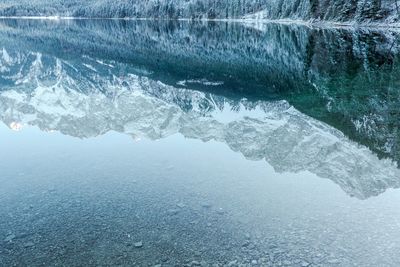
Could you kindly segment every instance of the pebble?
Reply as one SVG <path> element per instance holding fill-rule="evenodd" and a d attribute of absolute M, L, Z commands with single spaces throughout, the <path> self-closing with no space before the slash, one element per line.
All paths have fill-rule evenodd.
<path fill-rule="evenodd" d="M 135 242 L 134 245 L 136 248 L 140 248 L 143 247 L 143 242 L 141 241 L 137 242 Z"/>
<path fill-rule="evenodd" d="M 179 212 L 179 210 L 175 209 L 170 209 L 167 211 L 169 215 L 177 215 Z"/>
<path fill-rule="evenodd" d="M 221 208 L 216 211 L 216 212 L 221 215 L 224 215 L 225 213 L 225 211 Z"/>
<path fill-rule="evenodd" d="M 250 244 L 249 240 L 247 240 L 243 242 L 242 247 L 248 247 Z"/>
<path fill-rule="evenodd" d="M 186 207 L 185 206 L 185 204 L 181 203 L 177 203 L 177 207 L 182 208 Z"/>
<path fill-rule="evenodd" d="M 251 261 L 252 265 L 257 265 L 258 264 L 257 260 L 253 260 Z"/>
<path fill-rule="evenodd" d="M 208 203 L 204 203 L 200 205 L 203 206 L 201 207 L 208 209 L 212 207 L 212 205 Z"/>
<path fill-rule="evenodd" d="M 202 264 L 200 262 L 196 261 L 192 261 L 190 265 L 193 266 L 199 266 Z"/>
<path fill-rule="evenodd" d="M 229 262 L 227 266 L 230 267 L 236 266 L 237 264 L 237 260 L 235 260 L 230 262 Z"/>
<path fill-rule="evenodd" d="M 29 242 L 24 243 L 24 247 L 26 248 L 33 247 L 35 244 L 33 242 L 29 241 Z"/>
<path fill-rule="evenodd" d="M 302 261 L 301 264 L 302 267 L 306 267 L 310 265 L 311 264 L 305 261 Z"/>
<path fill-rule="evenodd" d="M 11 242 L 16 236 L 13 234 L 9 235 L 3 240 L 6 242 Z"/>

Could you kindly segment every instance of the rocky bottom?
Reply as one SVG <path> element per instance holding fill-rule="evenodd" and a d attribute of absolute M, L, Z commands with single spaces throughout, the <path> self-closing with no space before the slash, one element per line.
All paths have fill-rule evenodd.
<path fill-rule="evenodd" d="M 246 217 L 237 219 L 233 210 L 224 209 L 206 200 L 201 196 L 192 195 L 184 197 L 185 201 L 176 199 L 173 192 L 160 195 L 156 198 L 152 197 L 154 192 L 134 189 L 131 184 L 117 194 L 109 194 L 101 187 L 90 190 L 93 194 L 72 193 L 66 194 L 56 188 L 37 193 L 27 193 L 17 201 L 5 203 L 0 210 L 0 234 L 1 238 L 0 249 L 0 266 L 303 266 L 324 266 L 346 264 L 321 248 L 313 247 L 307 244 L 306 232 L 297 231 L 289 232 L 284 231 L 274 234 L 254 225 L 248 225 Z"/>

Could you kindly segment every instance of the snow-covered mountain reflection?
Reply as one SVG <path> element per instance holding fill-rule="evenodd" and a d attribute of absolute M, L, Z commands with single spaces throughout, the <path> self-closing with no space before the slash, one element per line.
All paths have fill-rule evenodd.
<path fill-rule="evenodd" d="M 234 151 L 243 154 L 248 160 L 265 160 L 274 167 L 277 172 L 292 172 L 309 171 L 323 178 L 328 178 L 340 186 L 348 195 L 363 199 L 380 194 L 389 188 L 396 188 L 400 186 L 400 171 L 392 160 L 381 160 L 367 148 L 352 141 L 335 128 L 301 113 L 284 100 L 266 101 L 235 100 L 209 93 L 171 86 L 144 76 L 138 75 L 129 70 L 129 65 L 115 62 L 104 62 L 84 56 L 81 61 L 72 63 L 55 57 L 34 52 L 10 52 L 3 48 L 1 55 L 1 68 L 3 89 L 0 93 L 0 112 L 1 120 L 12 129 L 19 130 L 26 126 L 36 126 L 45 131 L 58 131 L 66 135 L 82 138 L 96 137 L 113 130 L 128 135 L 135 139 L 144 138 L 156 140 L 178 133 L 186 137 L 205 141 L 214 140 L 224 143 Z"/>

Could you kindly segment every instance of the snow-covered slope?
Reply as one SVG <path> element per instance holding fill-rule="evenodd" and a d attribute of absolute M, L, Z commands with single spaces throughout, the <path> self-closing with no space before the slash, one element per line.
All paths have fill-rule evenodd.
<path fill-rule="evenodd" d="M 327 178 L 338 184 L 347 194 L 363 199 L 380 194 L 389 188 L 396 188 L 400 186 L 400 171 L 391 160 L 381 160 L 367 148 L 350 140 L 339 131 L 300 112 L 285 101 L 266 101 L 232 100 L 216 95 L 183 88 L 177 88 L 127 71 L 122 76 L 117 74 L 122 68 L 129 69 L 125 64 L 99 61 L 92 59 L 90 65 L 85 61 L 72 63 L 64 60 L 35 52 L 15 53 L 3 49 L 1 58 L 2 62 L 2 77 L 8 81 L 8 85 L 3 85 L 0 94 L 0 119 L 12 129 L 20 130 L 27 126 L 36 126 L 45 131 L 58 131 L 64 134 L 81 138 L 95 137 L 113 130 L 137 138 L 147 138 L 155 140 L 179 133 L 186 137 L 206 141 L 213 140 L 224 143 L 234 151 L 241 153 L 249 160 L 265 160 L 279 172 L 292 172 L 309 171 L 323 178 Z"/>

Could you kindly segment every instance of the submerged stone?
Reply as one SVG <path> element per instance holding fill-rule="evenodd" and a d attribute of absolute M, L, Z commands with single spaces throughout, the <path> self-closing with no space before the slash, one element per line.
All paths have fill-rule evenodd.
<path fill-rule="evenodd" d="M 135 248 L 139 248 L 143 247 L 143 242 L 141 241 L 137 242 L 135 242 L 134 245 Z"/>
<path fill-rule="evenodd" d="M 35 244 L 33 242 L 29 241 L 29 242 L 24 243 L 24 247 L 26 248 L 33 247 Z"/>
<path fill-rule="evenodd" d="M 182 203 L 177 203 L 177 207 L 182 208 L 184 208 L 186 205 Z"/>
<path fill-rule="evenodd" d="M 11 242 L 16 236 L 13 234 L 11 234 L 7 236 L 4 240 L 6 242 Z"/>

